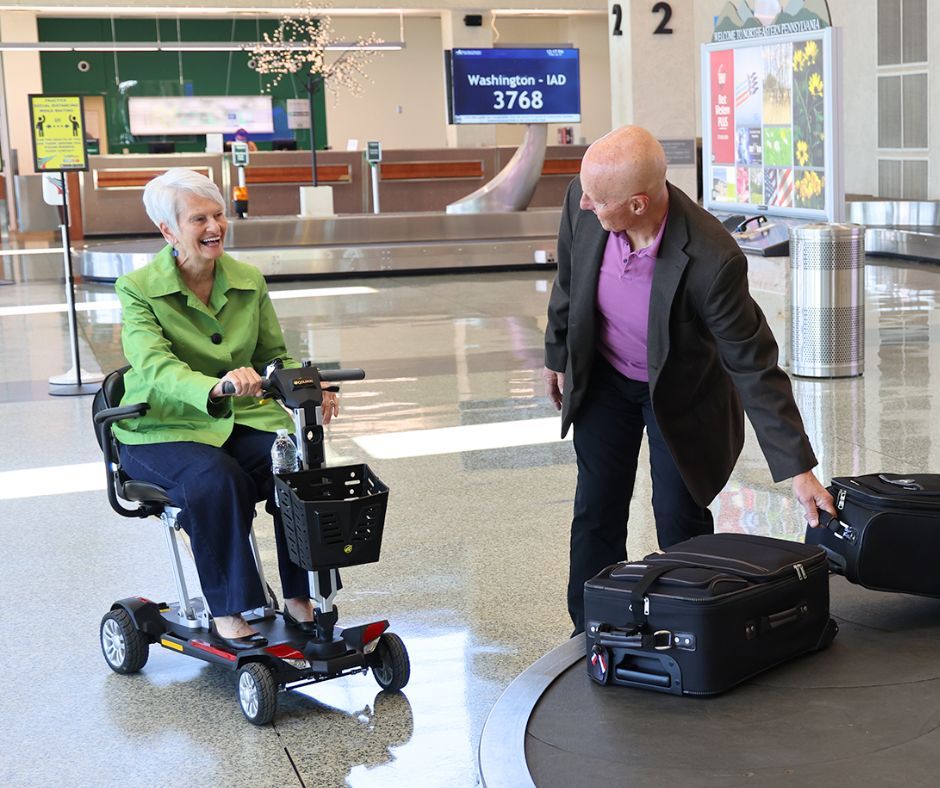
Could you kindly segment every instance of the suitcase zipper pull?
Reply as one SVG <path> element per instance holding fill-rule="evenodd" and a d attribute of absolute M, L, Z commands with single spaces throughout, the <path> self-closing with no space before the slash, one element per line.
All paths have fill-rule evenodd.
<path fill-rule="evenodd" d="M 595 666 L 600 665 L 600 675 L 603 676 L 607 673 L 607 662 L 604 655 L 604 651 L 600 646 L 595 645 L 592 650 L 591 664 Z"/>
<path fill-rule="evenodd" d="M 801 562 L 794 565 L 797 576 L 800 581 L 803 581 L 807 579 L 807 573 Z"/>
<path fill-rule="evenodd" d="M 844 507 L 846 496 L 846 490 L 840 490 L 838 494 L 836 504 L 836 508 L 841 511 Z"/>

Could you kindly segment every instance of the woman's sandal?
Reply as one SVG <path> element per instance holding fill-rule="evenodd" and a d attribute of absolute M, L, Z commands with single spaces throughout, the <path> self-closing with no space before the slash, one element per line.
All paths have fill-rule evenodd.
<path fill-rule="evenodd" d="M 213 631 L 216 638 L 235 650 L 246 650 L 266 646 L 268 642 L 266 637 L 261 634 L 256 632 L 243 636 L 230 638 L 222 636 L 219 632 L 217 625 L 213 621 Z"/>
<path fill-rule="evenodd" d="M 249 635 L 235 638 L 226 638 L 216 633 L 216 637 L 221 641 L 230 647 L 236 650 L 246 650 L 266 646 L 268 642 L 267 638 L 259 633 L 253 633 Z"/>
<path fill-rule="evenodd" d="M 316 630 L 316 623 L 313 621 L 300 621 L 294 618 L 287 609 L 286 602 L 282 613 L 285 623 L 289 626 L 295 627 L 305 634 L 315 634 Z"/>

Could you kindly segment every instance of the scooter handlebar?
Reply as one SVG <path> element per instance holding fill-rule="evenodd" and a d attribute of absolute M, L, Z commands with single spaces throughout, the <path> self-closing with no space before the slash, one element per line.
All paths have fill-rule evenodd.
<path fill-rule="evenodd" d="M 225 396 L 231 396 L 235 394 L 235 390 L 234 385 L 228 380 L 222 382 L 222 394 Z M 266 394 L 270 392 L 271 388 L 271 382 L 269 377 L 261 377 L 261 386 L 262 392 Z"/>
<path fill-rule="evenodd" d="M 364 370 L 360 368 L 340 368 L 342 369 L 318 370 L 320 380 L 326 382 L 334 382 L 355 381 L 364 380 L 366 376 Z"/>
<path fill-rule="evenodd" d="M 329 383 L 334 382 L 357 381 L 365 379 L 365 371 L 360 368 L 340 368 L 342 369 L 318 370 L 320 381 Z M 235 388 L 231 381 L 227 380 L 222 382 L 222 394 L 225 396 L 231 396 L 235 394 Z M 261 390 L 266 394 L 270 392 L 272 388 L 272 383 L 269 377 L 261 377 Z"/>

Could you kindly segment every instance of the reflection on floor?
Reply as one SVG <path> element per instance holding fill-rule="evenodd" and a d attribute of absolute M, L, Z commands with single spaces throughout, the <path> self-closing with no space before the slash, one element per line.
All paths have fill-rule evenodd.
<path fill-rule="evenodd" d="M 98 621 L 114 599 L 138 593 L 157 600 L 174 596 L 157 521 L 122 521 L 113 514 L 90 467 L 100 459 L 91 428 L 89 398 L 48 398 L 45 379 L 70 367 L 66 317 L 62 312 L 28 307 L 63 303 L 63 288 L 55 283 L 29 282 L 0 288 L 0 414 L 5 440 L 0 443 L 0 549 L 4 556 L 0 630 L 21 646 L 7 648 L 0 711 L 4 724 L 4 785 L 122 785 L 172 782 L 191 785 L 472 786 L 477 782 L 476 749 L 486 713 L 511 679 L 570 633 L 564 602 L 568 529 L 575 479 L 571 442 L 557 440 L 553 411 L 541 395 L 542 334 L 549 282 L 535 273 L 370 279 L 363 290 L 319 292 L 322 288 L 273 285 L 289 348 L 296 356 L 366 368 L 369 380 L 344 387 L 342 416 L 328 432 L 331 461 L 367 460 L 392 490 L 381 563 L 348 570 L 337 604 L 348 623 L 386 616 L 410 648 L 413 680 L 401 696 L 383 696 L 370 676 L 346 678 L 282 696 L 274 726 L 258 730 L 242 720 L 232 675 L 155 647 L 142 674 L 126 678 L 109 672 L 97 644 Z M 869 471 L 940 470 L 940 409 L 932 394 L 940 364 L 940 270 L 878 262 L 867 269 L 867 370 L 860 380 L 797 381 L 794 387 L 825 476 Z M 787 484 L 773 485 L 752 434 L 734 476 L 713 506 L 719 528 L 799 538 L 803 526 Z M 82 366 L 107 370 L 122 364 L 119 312 L 106 303 L 114 298 L 108 288 L 79 288 Z M 628 549 L 636 557 L 653 548 L 648 481 L 640 477 Z M 773 274 L 755 268 L 755 293 L 780 337 L 784 312 Z M 256 524 L 265 561 L 274 569 L 270 518 L 261 513 Z M 330 282 L 330 288 L 363 286 L 363 282 Z"/>

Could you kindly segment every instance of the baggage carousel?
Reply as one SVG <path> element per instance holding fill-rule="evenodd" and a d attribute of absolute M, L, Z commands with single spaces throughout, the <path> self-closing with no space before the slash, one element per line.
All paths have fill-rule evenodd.
<path fill-rule="evenodd" d="M 804 785 L 903 786 L 936 784 L 940 763 L 940 600 L 869 591 L 835 576 L 831 580 L 831 611 L 841 629 L 830 648 L 770 670 L 726 693 L 710 698 L 682 697 L 614 686 L 600 687 L 587 678 L 583 634 L 563 644 L 536 662 L 510 685 L 490 713 L 484 727 L 479 752 L 480 773 L 486 788 L 588 785 L 697 786 L 791 786 Z"/>
<path fill-rule="evenodd" d="M 554 267 L 560 208 L 546 208 L 507 213 L 453 214 L 424 212 L 342 215 L 320 218 L 289 216 L 230 220 L 225 249 L 235 257 L 258 267 L 267 279 L 307 279 L 418 273 L 513 270 Z M 866 254 L 940 262 L 940 202 L 882 201 L 847 202 L 847 221 L 866 225 Z M 75 271 L 87 281 L 112 282 L 120 275 L 145 265 L 164 244 L 158 236 L 88 243 L 75 254 Z M 747 254 L 776 256 L 788 254 L 789 227 L 800 222 L 776 218 L 764 224 L 756 224 L 735 235 Z"/>
<path fill-rule="evenodd" d="M 230 221 L 225 241 L 225 250 L 238 259 L 257 266 L 267 279 L 301 279 L 450 271 L 512 270 L 553 267 L 561 209 L 535 209 L 519 212 L 482 214 L 388 213 L 377 215 L 348 215 L 320 218 L 298 217 L 261 217 Z M 165 243 L 160 237 L 88 243 L 76 253 L 76 271 L 87 281 L 112 282 L 119 276 L 147 264 Z"/>
<path fill-rule="evenodd" d="M 940 202 L 920 201 L 853 201 L 846 204 L 847 221 L 866 226 L 865 241 L 865 254 L 940 262 Z"/>
<path fill-rule="evenodd" d="M 865 251 L 867 255 L 933 262 L 940 262 L 940 202 L 919 201 L 855 200 L 846 203 L 846 222 L 865 225 Z M 729 230 L 733 230 L 735 221 L 747 221 L 747 225 L 738 231 L 731 231 L 744 253 L 757 256 L 787 256 L 789 252 L 789 233 L 792 228 L 806 223 L 806 220 L 756 215 L 749 216 L 716 212 L 717 217 L 730 223 Z"/>

